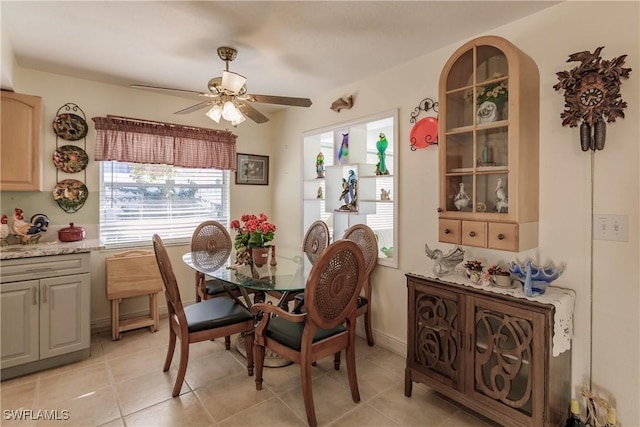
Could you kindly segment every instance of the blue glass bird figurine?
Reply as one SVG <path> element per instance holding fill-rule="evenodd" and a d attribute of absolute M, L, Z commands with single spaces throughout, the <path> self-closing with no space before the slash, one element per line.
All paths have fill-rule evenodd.
<path fill-rule="evenodd" d="M 338 159 L 339 163 L 347 162 L 348 161 L 349 149 L 349 135 L 347 132 L 346 134 L 342 134 L 343 138 L 339 150 L 338 155 Z"/>

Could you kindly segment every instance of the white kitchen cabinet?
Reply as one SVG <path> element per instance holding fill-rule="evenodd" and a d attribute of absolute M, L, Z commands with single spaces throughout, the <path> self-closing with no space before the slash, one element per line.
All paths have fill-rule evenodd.
<path fill-rule="evenodd" d="M 0 365 L 2 372 L 2 380 L 8 378 L 87 356 L 90 343 L 90 253 L 80 253 L 76 254 L 9 260 L 3 260 L 0 264 L 2 271 L 0 278 L 1 324 L 1 335 L 2 343 Z"/>
<path fill-rule="evenodd" d="M 302 184 L 302 216 L 303 234 L 315 220 L 324 220 L 329 227 L 333 241 L 340 239 L 348 228 L 356 224 L 366 224 L 372 229 L 378 238 L 378 245 L 381 250 L 378 255 L 378 264 L 397 267 L 397 224 L 397 180 L 395 175 L 398 170 L 397 145 L 397 110 L 392 110 L 357 120 L 303 133 Z M 343 189 L 343 179 L 348 179 L 349 171 L 354 171 L 357 178 L 357 211 L 341 211 L 340 207 L 345 203 L 340 199 Z M 376 165 L 378 161 L 378 152 L 376 146 L 382 132 L 389 143 L 385 153 L 388 175 L 376 175 Z M 319 177 L 316 168 L 316 159 L 319 153 L 323 153 L 325 170 L 324 177 Z M 346 134 L 348 137 L 348 155 L 338 156 Z M 382 197 L 383 189 L 390 197 Z"/>

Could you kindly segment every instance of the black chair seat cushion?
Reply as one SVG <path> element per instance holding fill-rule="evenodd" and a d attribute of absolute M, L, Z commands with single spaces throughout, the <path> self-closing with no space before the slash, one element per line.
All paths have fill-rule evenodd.
<path fill-rule="evenodd" d="M 202 301 L 185 307 L 184 308 L 189 333 L 216 328 L 252 320 L 253 316 L 244 306 L 227 297 L 220 297 Z"/>
<path fill-rule="evenodd" d="M 304 327 L 304 322 L 300 322 L 296 323 L 285 320 L 280 317 L 271 319 L 266 332 L 267 337 L 297 351 L 301 351 L 301 340 Z M 328 330 L 322 329 L 318 329 L 315 334 L 313 340 L 314 343 L 345 331 L 347 329 L 342 325 L 338 326 Z"/>
<path fill-rule="evenodd" d="M 206 294 L 214 296 L 215 295 L 225 294 L 226 292 L 225 286 L 217 280 L 207 280 L 205 283 Z M 235 291 L 239 289 L 237 285 L 229 284 L 228 287 L 230 291 Z"/>
<path fill-rule="evenodd" d="M 360 308 L 366 305 L 368 302 L 367 298 L 360 296 L 359 295 L 357 302 L 357 308 Z"/>

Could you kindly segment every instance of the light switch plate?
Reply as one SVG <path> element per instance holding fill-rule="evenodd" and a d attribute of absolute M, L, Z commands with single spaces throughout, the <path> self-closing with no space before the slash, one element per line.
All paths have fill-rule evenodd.
<path fill-rule="evenodd" d="M 628 220 L 628 215 L 614 215 L 594 214 L 593 231 L 594 240 L 629 241 Z"/>

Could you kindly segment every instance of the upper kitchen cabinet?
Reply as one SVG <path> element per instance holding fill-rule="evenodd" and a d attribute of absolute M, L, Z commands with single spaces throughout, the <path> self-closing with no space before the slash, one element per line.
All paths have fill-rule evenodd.
<path fill-rule="evenodd" d="M 439 241 L 470 246 L 511 251 L 520 251 L 538 246 L 539 138 L 539 73 L 535 62 L 507 40 L 494 36 L 485 36 L 467 42 L 452 55 L 445 65 L 440 77 L 439 88 L 440 116 L 439 120 L 440 150 L 439 162 L 440 174 Z"/>
<path fill-rule="evenodd" d="M 1 91 L 1 120 L 0 125 L 1 129 L 0 152 L 0 191 L 42 191 L 42 156 L 41 133 L 42 97 L 21 94 L 5 91 Z"/>
<path fill-rule="evenodd" d="M 314 221 L 323 219 L 328 225 L 333 241 L 341 239 L 347 229 L 356 224 L 367 224 L 378 237 L 378 264 L 397 268 L 397 217 L 397 181 L 396 176 L 398 169 L 397 144 L 397 110 L 392 110 L 353 121 L 303 133 L 302 168 L 302 202 L 303 234 Z M 381 164 L 380 150 L 384 153 Z"/>

